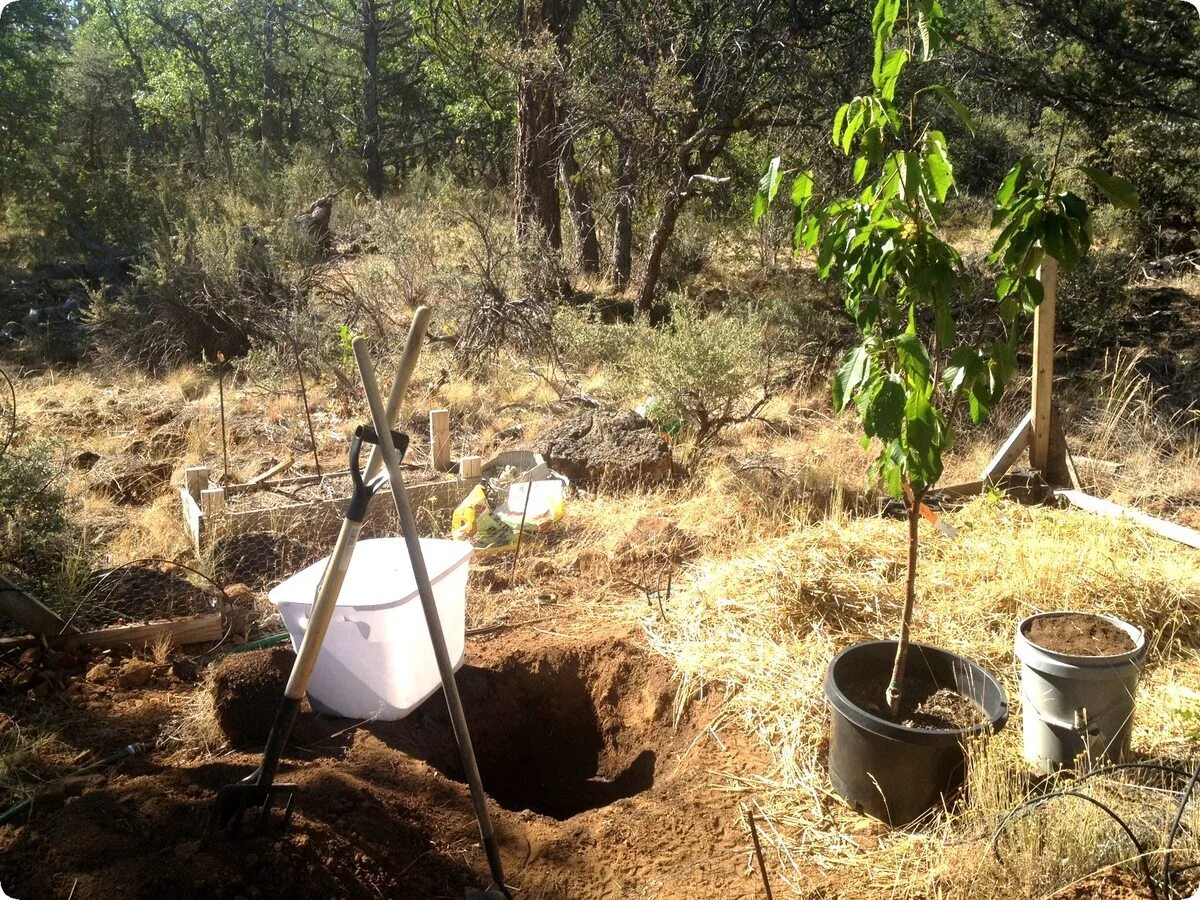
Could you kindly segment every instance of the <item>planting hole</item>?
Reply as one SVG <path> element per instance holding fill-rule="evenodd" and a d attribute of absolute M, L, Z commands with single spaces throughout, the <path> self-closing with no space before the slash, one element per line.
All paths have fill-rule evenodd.
<path fill-rule="evenodd" d="M 485 790 L 500 806 L 513 811 L 529 810 L 560 820 L 645 792 L 654 785 L 657 754 L 654 744 L 658 718 L 664 710 L 664 685 L 647 677 L 638 659 L 595 659 L 584 651 L 509 658 L 498 669 L 464 666 L 457 677 Z M 439 692 L 410 717 L 379 733 L 407 753 L 423 758 L 449 778 L 465 781 L 443 698 Z"/>

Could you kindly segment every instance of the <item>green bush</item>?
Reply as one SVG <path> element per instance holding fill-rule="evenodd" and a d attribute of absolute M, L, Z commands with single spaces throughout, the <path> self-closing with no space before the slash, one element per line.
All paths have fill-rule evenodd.
<path fill-rule="evenodd" d="M 754 316 L 718 315 L 702 318 L 685 303 L 675 303 L 671 324 L 655 330 L 639 354 L 639 367 L 647 394 L 647 415 L 670 431 L 677 422 L 692 440 L 693 457 L 707 449 L 727 426 L 745 421 L 758 412 L 768 397 L 765 389 L 767 356 L 763 346 L 763 324 Z"/>
<path fill-rule="evenodd" d="M 574 373 L 583 373 L 600 366 L 618 370 L 626 369 L 642 348 L 654 337 L 647 325 L 640 323 L 604 322 L 593 308 L 563 305 L 556 310 L 553 326 L 553 334 L 560 362 Z"/>
<path fill-rule="evenodd" d="M 31 576 L 39 578 L 56 569 L 65 549 L 68 533 L 67 500 L 64 475 L 56 446 L 48 440 L 18 440 L 0 458 L 0 560 Z"/>

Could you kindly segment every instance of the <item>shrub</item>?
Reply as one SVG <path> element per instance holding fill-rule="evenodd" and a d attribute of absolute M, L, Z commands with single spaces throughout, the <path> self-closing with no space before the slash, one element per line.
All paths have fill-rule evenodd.
<path fill-rule="evenodd" d="M 93 298 L 91 319 L 102 345 L 157 372 L 185 363 L 214 358 L 219 351 L 230 357 L 244 355 L 255 341 L 269 337 L 287 311 L 305 307 L 316 260 L 313 245 L 288 222 L 270 237 L 248 225 L 238 225 L 224 218 L 185 224 L 174 233 L 160 232 L 137 272 L 131 290 L 120 296 L 98 295 Z"/>
<path fill-rule="evenodd" d="M 59 569 L 68 543 L 69 526 L 63 472 L 56 446 L 48 440 L 16 441 L 0 458 L 0 561 L 10 564 L 34 579 L 46 580 Z"/>
<path fill-rule="evenodd" d="M 654 331 L 639 356 L 644 385 L 651 398 L 647 410 L 648 416 L 666 427 L 678 422 L 693 440 L 693 456 L 705 451 L 727 426 L 746 421 L 760 411 L 769 396 L 766 388 L 768 364 L 762 343 L 762 324 L 754 318 L 729 315 L 701 318 L 685 303 L 676 303 L 670 324 Z"/>
<path fill-rule="evenodd" d="M 553 334 L 560 362 L 575 372 L 585 372 L 601 365 L 619 370 L 627 368 L 639 351 L 653 336 L 648 327 L 640 323 L 604 322 L 595 308 L 563 305 L 556 312 L 553 324 Z"/>

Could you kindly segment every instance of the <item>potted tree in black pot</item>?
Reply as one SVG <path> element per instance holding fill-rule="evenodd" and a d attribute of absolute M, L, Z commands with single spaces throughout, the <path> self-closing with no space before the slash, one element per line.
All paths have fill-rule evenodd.
<path fill-rule="evenodd" d="M 990 260 L 1000 268 L 993 303 L 1004 336 L 971 344 L 958 333 L 954 310 L 971 289 L 961 258 L 942 231 L 944 205 L 955 181 L 945 135 L 935 127 L 931 113 L 953 114 L 972 129 L 969 113 L 947 88 L 937 83 L 911 84 L 908 76 L 927 71 L 943 40 L 945 22 L 939 0 L 878 0 L 874 13 L 873 91 L 842 106 L 833 121 L 832 139 L 853 161 L 854 193 L 814 209 L 812 173 L 799 172 L 792 187 L 796 246 L 816 251 L 819 276 L 839 281 L 862 340 L 846 356 L 834 380 L 834 405 L 838 411 L 854 407 L 867 443 L 874 441 L 879 451 L 870 471 L 905 508 L 908 527 L 908 563 L 905 595 L 897 640 L 862 642 L 843 651 L 830 663 L 824 689 L 832 713 L 829 770 L 834 787 L 853 807 L 894 825 L 908 823 L 933 807 L 961 784 L 965 774 L 964 744 L 973 736 L 1002 729 L 1009 707 L 1000 683 L 972 661 L 956 654 L 909 640 L 915 599 L 922 498 L 942 475 L 942 458 L 952 439 L 948 416 L 954 403 L 965 403 L 973 422 L 985 419 L 1015 368 L 1019 327 L 1042 299 L 1038 268 L 1047 254 L 1069 270 L 1090 242 L 1088 208 L 1078 196 L 1056 186 L 1056 166 L 1023 159 L 1006 176 L 998 194 L 993 226 L 999 230 Z M 760 216 L 777 194 L 784 174 L 776 157 L 764 176 L 754 210 Z M 1105 174 L 1084 170 L 1105 192 L 1126 187 Z"/>

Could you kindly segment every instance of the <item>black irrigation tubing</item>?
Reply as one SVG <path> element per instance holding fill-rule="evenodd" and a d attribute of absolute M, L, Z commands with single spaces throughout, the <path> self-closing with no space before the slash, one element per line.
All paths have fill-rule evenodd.
<path fill-rule="evenodd" d="M 191 566 L 168 559 L 156 557 L 147 557 L 129 561 L 110 569 L 102 575 L 95 585 L 84 595 L 63 625 L 60 634 L 64 633 L 83 606 L 106 581 L 121 570 L 137 565 L 148 563 L 162 563 L 189 571 L 210 584 L 227 601 L 228 596 L 220 585 L 211 577 Z"/>
<path fill-rule="evenodd" d="M 4 369 L 0 369 L 0 375 L 8 389 L 9 399 L 8 429 L 3 444 L 0 448 L 0 460 L 4 457 L 12 443 L 16 433 L 17 425 L 16 402 L 15 386 L 11 378 Z"/>
<path fill-rule="evenodd" d="M 1158 887 L 1151 873 L 1144 847 L 1128 824 L 1111 808 L 1099 800 L 1087 794 L 1073 790 L 1061 790 L 1042 795 L 1023 801 L 1008 811 L 997 826 L 992 838 L 991 847 L 992 854 L 998 864 L 1003 864 L 999 846 L 999 839 L 1006 826 L 1021 812 L 1035 809 L 1051 800 L 1066 797 L 1074 797 L 1088 802 L 1100 809 L 1116 822 L 1126 834 L 1136 850 L 1145 881 L 1152 900 L 1159 900 Z"/>
<path fill-rule="evenodd" d="M 1170 894 L 1172 885 L 1172 874 L 1170 861 L 1174 842 L 1180 830 L 1184 814 L 1190 798 L 1200 778 L 1200 762 L 1197 762 L 1181 798 L 1171 827 L 1168 833 L 1165 849 L 1163 871 L 1163 878 L 1165 890 Z"/>

